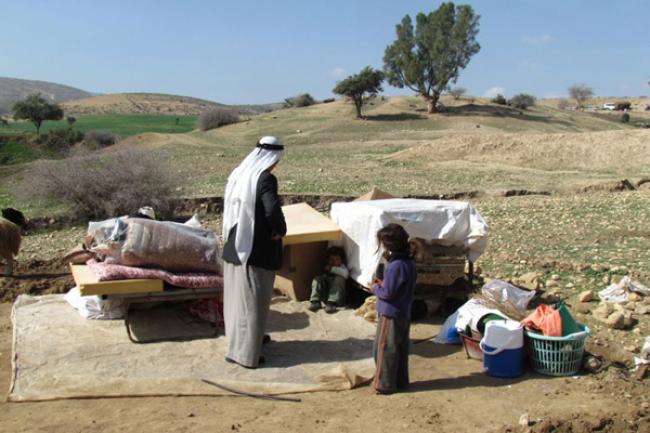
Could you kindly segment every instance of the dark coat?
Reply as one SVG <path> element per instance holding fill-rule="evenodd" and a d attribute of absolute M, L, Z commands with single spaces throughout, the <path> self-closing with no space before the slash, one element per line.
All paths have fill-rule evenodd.
<path fill-rule="evenodd" d="M 279 270 L 282 264 L 283 248 L 282 240 L 273 240 L 272 236 L 277 233 L 281 236 L 286 235 L 287 229 L 278 194 L 278 185 L 276 177 L 266 169 L 261 174 L 257 184 L 255 210 L 255 222 L 252 251 L 247 264 L 270 270 Z M 238 265 L 240 264 L 234 245 L 236 225 L 228 236 L 228 241 L 224 247 L 223 257 L 226 262 Z"/>

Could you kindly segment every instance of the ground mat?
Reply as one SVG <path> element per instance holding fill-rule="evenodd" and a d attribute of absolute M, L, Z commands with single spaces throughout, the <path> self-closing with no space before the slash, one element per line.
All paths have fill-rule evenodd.
<path fill-rule="evenodd" d="M 13 372 L 8 401 L 35 401 L 72 398 L 181 395 L 225 395 L 231 392 L 202 381 L 204 379 L 236 391 L 264 394 L 275 394 L 348 389 L 369 382 L 374 372 L 374 364 L 371 357 L 374 326 L 347 310 L 328 315 L 323 310 L 313 313 L 307 310 L 307 303 L 299 303 L 280 298 L 274 299 L 269 317 L 268 330 L 273 340 L 264 349 L 266 361 L 262 368 L 250 370 L 225 362 L 225 338 L 222 330 L 217 337 L 206 337 L 189 341 L 165 341 L 148 344 L 135 344 L 129 341 L 123 321 L 84 320 L 59 294 L 35 297 L 22 295 L 15 302 L 12 313 L 13 331 Z M 159 338 L 167 333 L 177 337 L 187 331 L 203 332 L 197 324 L 189 322 L 178 314 L 164 314 L 158 309 L 152 309 L 151 317 L 147 311 L 138 311 L 134 324 L 139 334 Z"/>

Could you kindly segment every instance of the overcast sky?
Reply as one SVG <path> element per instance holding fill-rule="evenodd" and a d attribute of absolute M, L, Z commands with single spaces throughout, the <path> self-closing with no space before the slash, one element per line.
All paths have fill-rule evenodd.
<path fill-rule="evenodd" d="M 130 92 L 157 92 L 192 96 L 230 104 L 274 102 L 305 91 L 319 99 L 329 97 L 336 82 L 368 65 L 381 69 L 384 50 L 395 38 L 395 25 L 406 15 L 432 11 L 441 1 L 423 0 L 229 0 L 186 0 L 74 1 L 0 0 L 0 76 L 57 82 L 97 93 Z M 561 97 L 573 83 L 588 83 L 599 96 L 636 96 L 650 94 L 649 3 L 643 0 L 485 0 L 468 1 L 481 16 L 478 40 L 483 47 L 461 74 L 458 84 L 476 96 L 511 95 L 524 92 L 541 97 Z M 387 94 L 408 94 L 412 92 L 384 86 Z"/>

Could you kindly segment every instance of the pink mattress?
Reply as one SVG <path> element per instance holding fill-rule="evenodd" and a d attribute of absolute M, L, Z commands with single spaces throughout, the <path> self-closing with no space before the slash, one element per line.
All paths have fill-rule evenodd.
<path fill-rule="evenodd" d="M 189 288 L 223 288 L 223 276 L 216 273 L 174 273 L 159 269 L 143 268 L 98 262 L 92 259 L 86 262 L 91 271 L 98 277 L 99 281 L 125 280 L 132 279 L 160 279 L 176 287 Z"/>

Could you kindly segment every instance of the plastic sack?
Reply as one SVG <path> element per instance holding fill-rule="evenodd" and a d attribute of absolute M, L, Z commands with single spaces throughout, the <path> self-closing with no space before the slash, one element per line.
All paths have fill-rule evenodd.
<path fill-rule="evenodd" d="M 124 304 L 122 298 L 112 299 L 103 299 L 99 296 L 81 296 L 80 292 L 78 287 L 74 287 L 64 295 L 64 299 L 73 307 L 78 311 L 80 315 L 86 319 L 97 320 L 123 319 L 124 315 Z"/>
<path fill-rule="evenodd" d="M 96 231 L 95 243 L 91 250 L 106 257 L 107 262 L 129 266 L 157 268 L 173 272 L 207 272 L 220 273 L 218 242 L 216 236 L 211 231 L 173 222 L 165 222 L 136 218 L 118 218 L 113 224 L 113 229 L 107 237 L 108 224 L 101 225 L 101 230 Z"/>
<path fill-rule="evenodd" d="M 645 296 L 650 296 L 650 289 L 642 284 L 631 280 L 628 276 L 624 276 L 619 283 L 612 284 L 598 293 L 599 296 L 602 301 L 614 303 L 626 303 L 629 299 L 629 293 L 635 292 Z"/>
<path fill-rule="evenodd" d="M 521 289 L 507 282 L 500 280 L 492 280 L 482 286 L 481 292 L 487 297 L 499 303 L 504 303 L 508 302 L 514 306 L 518 310 L 523 313 L 526 311 L 529 303 L 534 297 L 536 293 L 534 290 L 530 291 Z"/>

